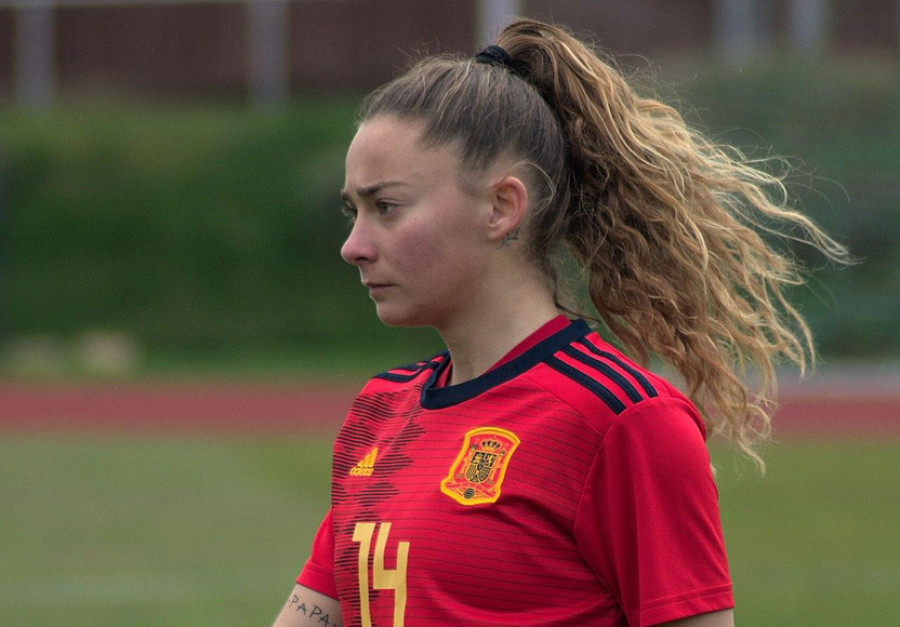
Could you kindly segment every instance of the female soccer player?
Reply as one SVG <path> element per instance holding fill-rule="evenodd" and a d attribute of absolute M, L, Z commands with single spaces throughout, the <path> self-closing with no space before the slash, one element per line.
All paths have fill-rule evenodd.
<path fill-rule="evenodd" d="M 779 181 L 691 131 L 673 109 L 637 95 L 593 50 L 560 28 L 521 19 L 504 28 L 497 42 L 473 59 L 427 58 L 367 98 L 347 159 L 343 198 L 353 225 L 341 255 L 357 267 L 381 320 L 388 325 L 432 325 L 448 349 L 432 358 L 375 375 L 358 396 L 334 445 L 332 506 L 316 537 L 310 558 L 276 622 L 277 627 L 340 625 L 371 627 L 499 626 L 732 625 L 732 592 L 705 438 L 715 431 L 747 452 L 768 431 L 776 358 L 804 365 L 812 350 L 808 329 L 781 289 L 800 280 L 791 260 L 760 237 L 758 228 L 802 237 L 834 259 L 845 251 L 804 217 L 764 191 L 783 189 Z M 610 345 L 583 321 L 566 293 L 587 292 L 600 319 L 629 356 Z M 642 366 L 652 354 L 678 371 L 684 392 Z M 584 285 L 565 290 L 572 266 L 582 270 Z M 762 386 L 751 390 L 741 376 L 752 367 Z"/>

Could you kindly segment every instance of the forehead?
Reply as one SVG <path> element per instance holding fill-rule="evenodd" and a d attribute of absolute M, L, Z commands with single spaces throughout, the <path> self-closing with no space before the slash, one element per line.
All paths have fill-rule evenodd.
<path fill-rule="evenodd" d="M 367 187 L 388 179 L 409 181 L 438 176 L 456 175 L 458 171 L 459 161 L 455 151 L 450 147 L 429 147 L 421 141 L 425 123 L 415 120 L 404 120 L 389 116 L 379 116 L 361 124 L 347 152 L 346 161 L 346 180 L 348 187 Z"/>

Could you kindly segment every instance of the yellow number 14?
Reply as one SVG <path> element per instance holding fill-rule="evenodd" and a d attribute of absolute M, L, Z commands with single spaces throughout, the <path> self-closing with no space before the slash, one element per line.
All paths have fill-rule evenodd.
<path fill-rule="evenodd" d="M 394 604 L 393 627 L 403 627 L 407 595 L 407 567 L 410 542 L 397 542 L 396 568 L 392 570 L 385 569 L 384 562 L 386 548 L 391 528 L 391 522 L 378 523 L 357 523 L 354 528 L 353 541 L 359 543 L 358 570 L 362 627 L 373 627 L 370 610 L 368 565 L 372 541 L 377 524 L 378 530 L 374 553 L 372 557 L 372 588 L 378 590 L 394 590 Z"/>

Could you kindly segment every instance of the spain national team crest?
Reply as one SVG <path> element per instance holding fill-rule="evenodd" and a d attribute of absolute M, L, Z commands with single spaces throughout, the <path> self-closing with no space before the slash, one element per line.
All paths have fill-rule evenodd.
<path fill-rule="evenodd" d="M 441 491 L 463 505 L 475 505 L 496 502 L 500 495 L 501 485 L 511 457 L 520 442 L 517 436 L 508 430 L 492 427 L 482 427 L 467 432 L 463 446 L 447 477 L 441 481 Z"/>

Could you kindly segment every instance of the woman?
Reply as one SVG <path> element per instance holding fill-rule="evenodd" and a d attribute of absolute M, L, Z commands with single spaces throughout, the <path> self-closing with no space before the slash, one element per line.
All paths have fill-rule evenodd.
<path fill-rule="evenodd" d="M 781 224 L 838 260 L 845 252 L 805 218 L 771 199 L 762 188 L 780 181 L 749 166 L 689 130 L 672 108 L 641 98 L 591 49 L 560 28 L 522 19 L 505 28 L 494 45 L 472 59 L 428 58 L 368 97 L 346 161 L 344 200 L 353 224 L 341 256 L 358 267 L 380 319 L 388 325 L 432 325 L 446 342 L 447 352 L 373 377 L 357 398 L 335 443 L 331 510 L 319 530 L 313 551 L 275 625 L 437 626 L 442 625 L 732 625 L 732 594 L 705 438 L 716 431 L 753 456 L 752 443 L 767 434 L 774 381 L 772 361 L 785 358 L 803 366 L 812 349 L 807 326 L 782 295 L 782 286 L 800 281 L 792 262 L 765 243 L 752 226 Z M 586 290 L 601 320 L 636 362 L 614 348 L 577 317 L 559 277 L 573 262 L 584 272 Z M 686 393 L 640 365 L 654 354 L 679 371 Z M 761 387 L 751 391 L 740 377 L 750 367 L 760 373 Z"/>

